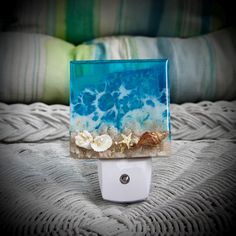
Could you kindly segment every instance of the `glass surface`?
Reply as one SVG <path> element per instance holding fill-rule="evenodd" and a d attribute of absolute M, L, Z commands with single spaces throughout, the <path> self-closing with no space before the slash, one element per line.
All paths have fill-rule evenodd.
<path fill-rule="evenodd" d="M 95 61 L 71 61 L 70 67 L 70 150 L 73 157 L 78 158 L 127 158 L 164 156 L 169 154 L 170 146 L 170 124 L 169 99 L 168 60 L 117 60 Z"/>

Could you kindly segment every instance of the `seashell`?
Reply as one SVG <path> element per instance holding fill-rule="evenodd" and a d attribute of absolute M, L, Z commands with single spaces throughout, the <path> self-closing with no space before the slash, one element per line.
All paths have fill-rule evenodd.
<path fill-rule="evenodd" d="M 161 143 L 163 139 L 164 140 L 168 135 L 168 132 L 146 132 L 142 134 L 138 143 L 138 146 L 155 146 Z"/>
<path fill-rule="evenodd" d="M 93 142 L 91 143 L 91 147 L 94 151 L 98 152 L 102 152 L 107 150 L 108 149 L 112 146 L 112 140 L 110 136 L 106 134 L 104 134 L 99 136 L 98 136 L 94 138 Z"/>
<path fill-rule="evenodd" d="M 91 149 L 91 142 L 93 141 L 93 137 L 88 131 L 84 130 L 84 131 L 78 133 L 75 137 L 75 144 L 80 147 L 87 149 Z"/>
<path fill-rule="evenodd" d="M 131 139 L 132 133 L 130 133 L 130 134 L 126 136 L 127 135 L 121 134 L 121 135 L 123 139 L 118 143 L 120 144 L 125 144 L 127 147 L 129 149 L 131 145 Z"/>

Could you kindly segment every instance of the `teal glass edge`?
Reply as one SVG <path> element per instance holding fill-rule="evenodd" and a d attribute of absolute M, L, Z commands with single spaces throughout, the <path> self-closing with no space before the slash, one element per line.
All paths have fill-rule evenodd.
<path fill-rule="evenodd" d="M 104 60 L 70 61 L 70 131 L 73 137 L 78 132 L 87 131 L 96 135 L 107 133 L 106 128 L 110 128 L 115 129 L 117 133 L 129 132 L 126 130 L 140 131 L 140 135 L 149 132 L 160 130 L 168 133 L 167 140 L 171 141 L 170 110 L 169 64 L 167 59 L 136 59 L 134 60 Z M 97 158 L 104 156 L 100 153 Z M 115 156 L 119 159 L 119 154 Z M 154 125 L 155 121 L 158 125 Z"/>

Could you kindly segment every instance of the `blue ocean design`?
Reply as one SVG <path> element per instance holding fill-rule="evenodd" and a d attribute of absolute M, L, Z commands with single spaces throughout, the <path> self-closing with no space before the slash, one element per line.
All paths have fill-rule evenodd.
<path fill-rule="evenodd" d="M 136 61 L 104 61 L 103 63 L 93 62 L 84 63 L 72 62 L 71 67 L 70 101 L 71 103 L 71 131 L 86 130 L 93 132 L 97 131 L 99 134 L 99 129 L 104 125 L 115 128 L 121 133 L 126 127 L 141 133 L 153 129 L 169 131 L 169 90 L 167 74 L 167 60 L 138 60 Z"/>

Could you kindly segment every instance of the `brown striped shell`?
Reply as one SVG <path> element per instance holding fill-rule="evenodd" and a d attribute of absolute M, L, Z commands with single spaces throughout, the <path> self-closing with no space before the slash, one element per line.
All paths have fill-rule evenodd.
<path fill-rule="evenodd" d="M 143 133 L 139 140 L 138 144 L 136 145 L 141 146 L 155 146 L 161 143 L 163 139 L 164 140 L 168 135 L 168 132 L 147 132 Z"/>

